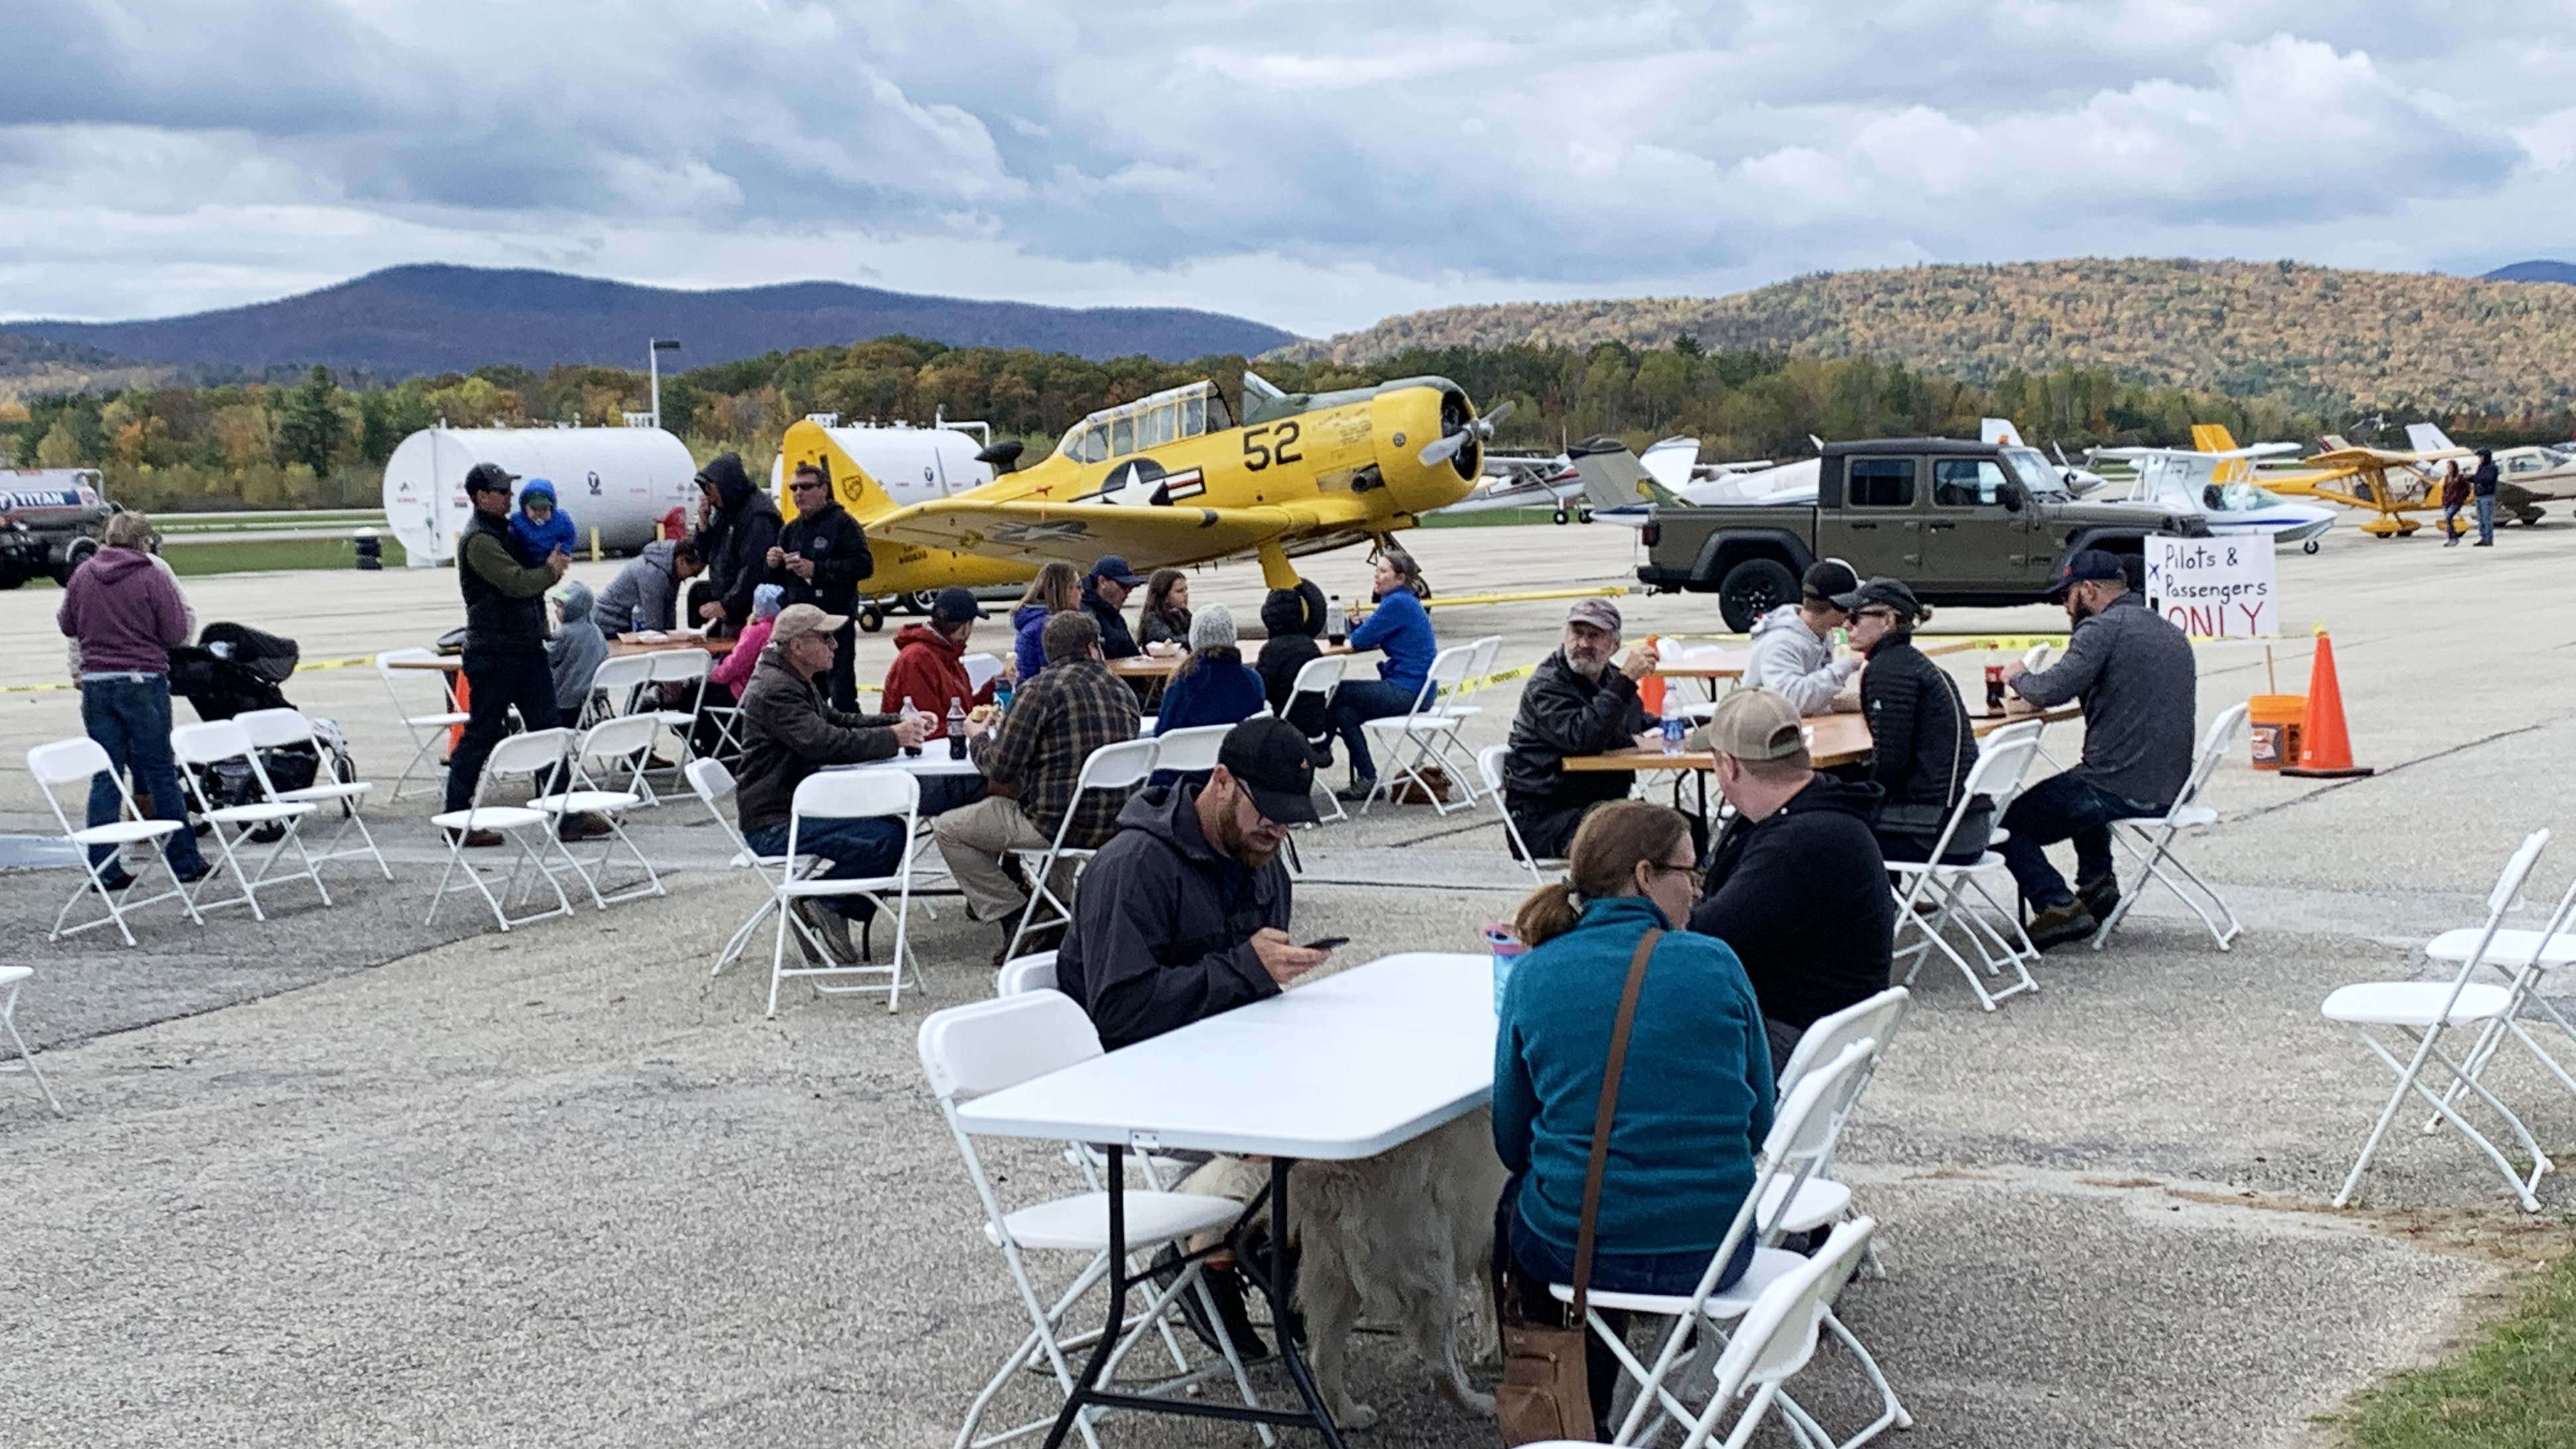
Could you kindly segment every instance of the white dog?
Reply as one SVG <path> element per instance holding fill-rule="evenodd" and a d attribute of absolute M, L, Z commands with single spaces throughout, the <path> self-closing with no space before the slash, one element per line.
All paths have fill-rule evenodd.
<path fill-rule="evenodd" d="M 1496 1352 L 1490 1267 L 1494 1210 L 1506 1176 L 1493 1149 L 1489 1112 L 1480 1110 L 1375 1157 L 1350 1162 L 1300 1161 L 1290 1174 L 1292 1233 L 1301 1250 L 1294 1295 L 1304 1315 L 1310 1364 L 1320 1397 L 1339 1425 L 1363 1429 L 1377 1420 L 1375 1408 L 1352 1399 L 1346 1383 L 1347 1351 L 1364 1300 L 1385 1307 L 1442 1392 L 1467 1412 L 1491 1417 L 1494 1400 L 1472 1387 L 1461 1366 L 1461 1315 L 1467 1316 L 1465 1359 L 1482 1362 Z M 1221 1156 L 1195 1171 L 1181 1189 L 1248 1201 L 1269 1181 L 1266 1164 Z"/>

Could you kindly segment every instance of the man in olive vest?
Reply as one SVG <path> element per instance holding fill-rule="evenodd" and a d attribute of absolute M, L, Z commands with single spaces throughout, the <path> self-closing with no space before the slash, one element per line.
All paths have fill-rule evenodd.
<path fill-rule="evenodd" d="M 545 592 L 567 572 L 571 558 L 559 547 L 537 566 L 522 566 L 514 555 L 508 519 L 516 479 L 497 464 L 478 463 L 468 473 L 465 487 L 474 511 L 456 549 L 460 582 L 467 618 L 462 670 L 469 689 L 469 722 L 449 761 L 445 809 L 460 812 L 471 806 L 484 762 L 509 729 L 509 712 L 515 704 L 528 730 L 550 729 L 560 723 L 555 690 L 546 651 Z M 468 832 L 464 844 L 477 847 L 501 844 L 499 832 L 477 829 Z"/>

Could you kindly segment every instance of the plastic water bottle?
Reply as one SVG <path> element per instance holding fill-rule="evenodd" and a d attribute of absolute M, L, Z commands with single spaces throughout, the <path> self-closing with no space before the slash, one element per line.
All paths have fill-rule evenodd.
<path fill-rule="evenodd" d="M 1006 679 L 997 685 L 994 698 L 995 712 L 995 721 L 1006 715 L 1011 705 L 1014 693 L 1014 686 Z"/>
<path fill-rule="evenodd" d="M 902 699 L 899 718 L 908 719 L 917 713 L 913 699 L 907 696 Z M 904 754 L 908 757 L 920 757 L 923 752 L 919 744 L 904 746 Z"/>
<path fill-rule="evenodd" d="M 639 603 L 631 609 L 630 618 L 631 632 L 639 635 L 646 631 L 647 625 L 646 611 Z"/>
<path fill-rule="evenodd" d="M 959 698 L 952 696 L 946 718 L 945 728 L 951 760 L 963 760 L 967 755 L 966 725 L 966 713 Z"/>
<path fill-rule="evenodd" d="M 1686 730 L 1686 722 L 1683 717 L 1677 715 L 1663 719 L 1661 723 L 1661 736 L 1662 752 L 1666 757 L 1682 754 Z"/>

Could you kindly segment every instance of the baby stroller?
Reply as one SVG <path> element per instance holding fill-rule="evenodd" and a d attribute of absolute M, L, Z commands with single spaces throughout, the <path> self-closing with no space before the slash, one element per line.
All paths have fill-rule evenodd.
<path fill-rule="evenodd" d="M 297 668 L 301 650 L 295 641 L 235 623 L 219 622 L 203 626 L 196 646 L 170 649 L 170 681 L 173 694 L 186 699 L 205 722 L 227 720 L 254 710 L 293 707 L 280 688 Z M 310 788 L 320 775 L 320 752 L 310 745 L 262 748 L 259 761 L 272 786 L 281 792 Z M 259 797 L 258 785 L 246 761 L 235 759 L 198 769 L 198 785 L 217 808 L 250 803 Z M 332 752 L 338 780 L 355 779 L 354 765 L 333 721 L 312 719 L 313 734 Z M 255 841 L 274 840 L 284 827 L 271 824 L 252 832 Z"/>

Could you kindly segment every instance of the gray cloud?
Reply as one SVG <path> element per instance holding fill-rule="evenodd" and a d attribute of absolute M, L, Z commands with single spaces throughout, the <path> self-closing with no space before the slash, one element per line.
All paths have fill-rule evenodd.
<path fill-rule="evenodd" d="M 2456 208 L 2511 205 L 2524 220 L 2497 244 L 2538 251 L 2576 247 L 2576 112 L 2557 99 L 2576 46 L 2576 17 L 2545 3 L 2299 5 L 2280 0 L 1924 0 L 1884 5 L 1549 3 L 1093 6 L 990 0 L 907 7 L 715 0 L 558 6 L 455 0 L 341 4 L 70 0 L 12 15 L 12 46 L 38 58 L 0 98 L 0 303 L 12 314 L 129 315 L 249 300 L 400 260 L 525 262 L 687 285 L 831 275 L 910 288 L 1081 302 L 1170 301 L 1234 309 L 1316 332 L 1439 301 L 1643 290 L 1718 292 L 1813 268 L 2108 252 L 2259 255 L 2412 267 L 2463 256 Z"/>

